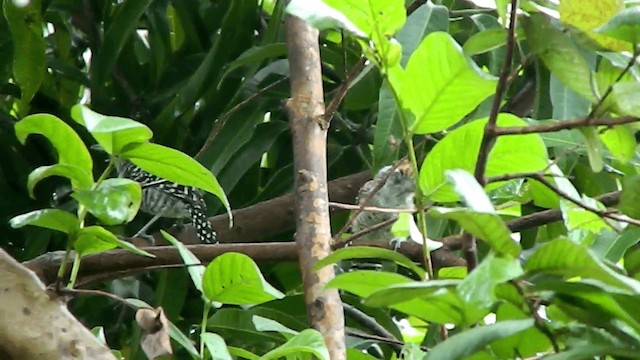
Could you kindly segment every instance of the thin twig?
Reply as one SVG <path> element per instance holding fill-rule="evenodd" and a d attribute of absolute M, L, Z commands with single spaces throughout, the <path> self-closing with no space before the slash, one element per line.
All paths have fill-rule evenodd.
<path fill-rule="evenodd" d="M 343 302 L 343 307 L 346 315 L 350 315 L 352 319 L 369 329 L 374 333 L 373 335 L 369 334 L 353 333 L 355 337 L 365 338 L 363 335 L 368 337 L 372 340 L 388 343 L 396 352 L 399 355 L 402 350 L 404 343 L 396 338 L 392 333 L 378 323 L 374 318 L 363 312 L 354 306 Z M 350 336 L 349 332 L 346 333 Z"/>
<path fill-rule="evenodd" d="M 636 122 L 640 121 L 640 118 L 631 116 L 624 116 L 617 118 L 596 118 L 587 123 L 585 118 L 569 120 L 564 120 L 546 124 L 515 127 L 499 127 L 495 129 L 496 136 L 529 134 L 536 133 L 543 133 L 556 132 L 562 130 L 568 130 L 588 126 L 613 126 Z"/>
<path fill-rule="evenodd" d="M 527 297 L 525 293 L 524 286 L 521 281 L 516 281 L 511 282 L 525 302 L 528 307 L 531 314 L 534 319 L 535 326 L 546 336 L 552 345 L 555 353 L 558 353 L 560 350 L 559 346 L 551 330 L 547 326 L 544 319 L 540 315 L 538 312 L 539 302 L 533 301 Z"/>
<path fill-rule="evenodd" d="M 332 241 L 332 249 L 338 248 L 345 244 L 347 244 L 365 235 L 370 233 L 387 227 L 393 224 L 397 219 L 391 218 L 384 221 L 371 226 L 355 233 L 343 240 L 339 238 L 334 237 Z"/>
<path fill-rule="evenodd" d="M 635 63 L 637 59 L 640 54 L 640 47 L 635 47 L 633 55 L 627 64 L 627 65 L 614 81 L 608 87 L 603 95 L 592 109 L 586 118 L 585 121 L 586 124 L 590 124 L 597 111 L 600 109 L 604 102 L 612 92 L 614 85 L 621 81 L 623 77 L 631 68 Z"/>
<path fill-rule="evenodd" d="M 517 179 L 536 178 L 539 176 L 550 177 L 565 178 L 569 178 L 564 175 L 553 174 L 542 172 L 533 172 L 513 173 L 490 177 L 486 179 L 487 184 L 492 183 Z"/>

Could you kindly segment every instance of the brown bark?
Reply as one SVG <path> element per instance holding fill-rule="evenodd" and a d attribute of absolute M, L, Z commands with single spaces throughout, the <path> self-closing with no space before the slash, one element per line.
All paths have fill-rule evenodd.
<path fill-rule="evenodd" d="M 346 359 L 346 353 L 343 310 L 338 291 L 334 289 L 325 289 L 325 285 L 334 277 L 333 267 L 328 266 L 314 273 L 312 268 L 314 263 L 330 254 L 331 233 L 328 200 L 326 156 L 326 141 L 328 124 L 324 118 L 324 108 L 320 54 L 318 42 L 318 31 L 312 28 L 300 19 L 289 15 L 286 20 L 290 75 L 292 96 L 287 103 L 288 115 L 292 132 L 294 157 L 296 212 L 296 239 L 309 320 L 311 325 L 323 335 L 331 359 Z"/>

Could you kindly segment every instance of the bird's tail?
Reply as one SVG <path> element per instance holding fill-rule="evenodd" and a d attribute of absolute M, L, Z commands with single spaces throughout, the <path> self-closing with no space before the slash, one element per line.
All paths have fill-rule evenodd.
<path fill-rule="evenodd" d="M 217 236 L 216 232 L 212 229 L 211 225 L 206 216 L 205 210 L 201 204 L 194 204 L 189 208 L 193 224 L 196 230 L 198 237 L 202 243 L 212 244 L 217 242 Z"/>

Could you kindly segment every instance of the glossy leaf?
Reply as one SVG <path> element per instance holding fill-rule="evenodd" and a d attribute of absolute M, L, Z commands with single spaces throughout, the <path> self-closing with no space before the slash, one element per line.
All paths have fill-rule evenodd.
<path fill-rule="evenodd" d="M 463 51 L 465 55 L 470 56 L 485 53 L 506 45 L 507 35 L 507 31 L 503 28 L 494 28 L 479 32 L 473 35 L 467 40 L 463 46 Z"/>
<path fill-rule="evenodd" d="M 97 217 L 100 221 L 106 225 L 115 225 L 130 222 L 136 215 L 141 204 L 142 192 L 140 184 L 129 179 L 119 178 L 105 179 L 96 190 L 86 190 L 73 193 L 72 196 L 92 214 Z"/>
<path fill-rule="evenodd" d="M 607 148 L 616 159 L 624 163 L 630 161 L 634 154 L 637 144 L 632 130 L 629 126 L 623 125 L 606 128 L 601 129 L 600 139 Z"/>
<path fill-rule="evenodd" d="M 424 194 L 428 195 L 433 201 L 448 202 L 457 200 L 458 196 L 453 190 L 451 185 L 446 182 L 445 174 L 447 170 L 460 169 L 470 173 L 474 172 L 479 150 L 487 119 L 480 119 L 464 125 L 454 130 L 437 143 L 426 157 L 420 170 L 420 184 Z M 528 134 L 526 135 L 512 135 L 499 137 L 489 155 L 486 171 L 486 176 L 488 177 L 513 173 L 539 171 L 547 167 L 547 150 L 540 136 L 536 134 Z M 499 114 L 497 122 L 498 126 L 509 127 L 527 125 L 524 121 L 510 114 Z M 499 182 L 486 187 L 490 189 L 497 187 Z M 464 151 L 460 151 L 460 144 L 464 144 Z"/>
<path fill-rule="evenodd" d="M 166 232 L 161 230 L 162 236 L 176 248 L 182 260 L 187 267 L 188 272 L 194 285 L 196 289 L 203 293 L 203 277 L 205 270 L 205 266 L 196 264 L 201 264 L 200 260 L 182 243 Z"/>
<path fill-rule="evenodd" d="M 635 175 L 633 176 L 628 176 L 624 178 L 622 190 L 620 195 L 620 199 L 619 208 L 621 212 L 633 218 L 640 219 L 640 175 Z"/>
<path fill-rule="evenodd" d="M 424 134 L 436 132 L 446 129 L 458 122 L 495 91 L 496 78 L 481 71 L 477 65 L 463 55 L 461 48 L 449 34 L 442 32 L 435 32 L 428 35 L 412 55 L 406 67 L 406 75 L 402 89 L 411 89 L 411 94 L 406 90 L 400 92 L 406 101 L 406 105 L 411 111 L 417 120 L 409 127 L 413 133 Z"/>
<path fill-rule="evenodd" d="M 43 25 L 41 11 L 41 4 L 39 0 L 32 0 L 21 5 L 17 2 L 7 0 L 3 2 L 3 14 L 7 21 L 8 26 L 11 32 L 14 47 L 13 60 L 13 72 L 15 79 L 20 87 L 21 93 L 21 99 L 25 104 L 30 102 L 40 87 L 45 77 L 45 42 L 42 29 Z"/>
<path fill-rule="evenodd" d="M 71 114 L 73 119 L 87 129 L 101 146 L 103 150 L 112 155 L 118 155 L 126 145 L 133 143 L 142 143 L 150 140 L 153 134 L 151 130 L 145 125 L 130 119 L 119 117 L 102 115 L 94 111 L 83 105 L 77 105 L 72 108 Z"/>
<path fill-rule="evenodd" d="M 38 182 L 51 176 L 60 176 L 65 177 L 71 180 L 72 186 L 75 190 L 89 189 L 93 184 L 93 178 L 92 174 L 77 166 L 70 164 L 59 163 L 54 165 L 46 166 L 42 166 L 35 169 L 30 173 L 27 182 L 27 186 L 29 194 L 32 198 L 35 198 L 34 193 L 34 189 Z"/>
<path fill-rule="evenodd" d="M 622 10 L 609 19 L 609 21 L 595 30 L 598 33 L 617 39 L 635 44 L 640 43 L 640 9 L 636 6 L 632 6 Z"/>
<path fill-rule="evenodd" d="M 173 182 L 184 185 L 193 186 L 209 192 L 217 196 L 225 206 L 230 217 L 232 220 L 230 205 L 222 188 L 213 174 L 192 158 L 185 154 L 177 150 L 156 144 L 148 143 L 144 143 L 133 147 L 129 147 L 121 153 L 122 157 L 130 160 L 136 165 L 152 174 Z"/>
<path fill-rule="evenodd" d="M 528 329 L 534 326 L 533 318 L 532 319 L 518 320 L 505 321 L 489 325 L 477 327 L 453 336 L 434 347 L 427 354 L 426 359 L 463 359 L 482 349 L 494 341 L 520 332 Z"/>
<path fill-rule="evenodd" d="M 587 62 L 577 47 L 565 33 L 553 22 L 543 15 L 539 14 L 533 14 L 528 18 L 523 18 L 523 26 L 528 39 L 534 50 L 542 60 L 551 73 L 567 86 L 586 99 L 592 102 L 596 102 L 596 98 L 593 93 L 591 83 L 591 71 Z"/>
<path fill-rule="evenodd" d="M 620 51 L 630 49 L 629 45 L 614 38 L 602 35 L 602 33 L 593 31 L 601 25 L 602 25 L 619 11 L 624 8 L 624 0 L 563 0 L 558 8 L 560 15 L 560 20 L 564 23 L 572 26 L 584 32 L 593 41 L 599 45 L 608 49 Z"/>
<path fill-rule="evenodd" d="M 320 30 L 333 29 L 339 29 L 347 31 L 359 37 L 365 37 L 368 35 L 362 30 L 343 13 L 333 7 L 326 4 L 322 1 L 292 0 L 287 6 L 286 10 L 288 14 L 298 17 L 304 20 L 312 26 Z"/>
<path fill-rule="evenodd" d="M 154 255 L 138 248 L 131 243 L 118 239 L 114 234 L 100 226 L 89 226 L 79 230 L 77 234 L 77 239 L 74 243 L 74 248 L 81 256 L 85 256 L 102 252 L 118 247 L 138 255 L 154 258 Z"/>
<path fill-rule="evenodd" d="M 42 210 L 37 210 L 24 214 L 13 217 L 8 221 L 12 228 L 20 228 L 27 225 L 31 225 L 50 229 L 63 232 L 67 234 L 74 234 L 79 228 L 79 221 L 77 217 L 68 212 L 57 209 L 46 209 Z"/>
<path fill-rule="evenodd" d="M 458 290 L 462 298 L 467 302 L 476 304 L 480 307 L 489 307 L 496 301 L 495 290 L 496 286 L 523 275 L 524 273 L 518 259 L 514 258 L 506 258 L 496 257 L 489 255 L 458 285 Z"/>
<path fill-rule="evenodd" d="M 585 246 L 576 244 L 569 240 L 560 238 L 549 242 L 538 247 L 534 253 L 528 258 L 525 264 L 525 271 L 557 275 L 568 277 L 575 277 L 579 276 L 599 280 L 624 290 L 632 291 L 637 294 L 640 293 L 640 282 L 619 274 L 609 268 L 599 260 Z"/>
<path fill-rule="evenodd" d="M 282 293 L 267 283 L 254 261 L 246 255 L 238 253 L 225 253 L 212 261 L 206 268 L 203 278 L 203 291 L 206 298 L 210 301 L 214 301 L 228 304 L 241 305 L 257 304 L 285 297 Z"/>
<path fill-rule="evenodd" d="M 58 157 L 58 162 L 62 164 L 70 164 L 91 173 L 93 165 L 91 157 L 86 147 L 76 132 L 71 127 L 55 116 L 47 114 L 36 114 L 25 117 L 15 124 L 15 129 L 16 135 L 19 141 L 24 144 L 28 136 L 32 134 L 40 134 L 46 137 L 51 143 L 56 150 Z"/>
<path fill-rule="evenodd" d="M 310 354 L 321 360 L 330 360 L 329 352 L 322 336 L 319 332 L 313 329 L 306 329 L 292 338 L 284 344 L 272 350 L 265 354 L 260 358 L 261 360 L 276 359 L 295 355 L 299 357 L 301 353 Z"/>
<path fill-rule="evenodd" d="M 216 334 L 207 332 L 201 335 L 201 340 L 209 351 L 210 355 L 213 360 L 232 360 L 231 355 L 228 350 L 225 342 L 223 338 Z"/>
<path fill-rule="evenodd" d="M 640 84 L 636 81 L 624 81 L 613 84 L 613 95 L 618 106 L 624 114 L 632 116 L 640 116 L 640 103 L 639 105 L 640 97 Z"/>

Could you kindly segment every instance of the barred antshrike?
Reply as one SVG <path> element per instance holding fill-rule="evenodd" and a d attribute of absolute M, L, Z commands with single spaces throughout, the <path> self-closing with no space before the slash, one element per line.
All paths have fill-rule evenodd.
<path fill-rule="evenodd" d="M 217 243 L 216 234 L 212 228 L 206 216 L 206 205 L 203 199 L 203 192 L 193 187 L 176 184 L 149 173 L 129 161 L 121 160 L 117 165 L 117 170 L 120 177 L 128 178 L 141 184 L 142 192 L 141 210 L 154 216 L 135 236 L 149 237 L 146 232 L 151 225 L 161 217 L 176 218 L 191 218 L 199 239 L 204 243 Z"/>

